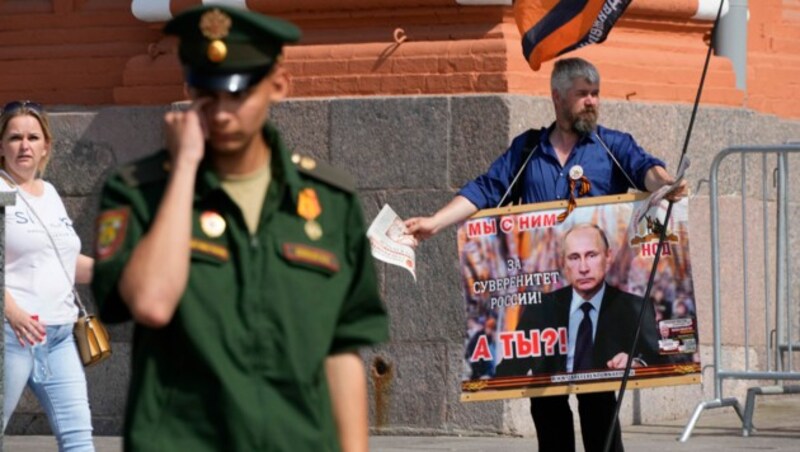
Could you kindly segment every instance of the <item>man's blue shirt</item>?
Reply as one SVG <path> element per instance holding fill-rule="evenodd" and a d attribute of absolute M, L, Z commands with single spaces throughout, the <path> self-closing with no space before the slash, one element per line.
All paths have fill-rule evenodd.
<path fill-rule="evenodd" d="M 665 166 L 664 162 L 646 153 L 629 134 L 598 126 L 595 132 L 579 139 L 564 166 L 560 164 L 549 139 L 554 126 L 541 129 L 538 144 L 520 180 L 523 204 L 569 199 L 569 169 L 579 164 L 592 186 L 586 197 L 626 193 L 630 187 L 645 191 L 645 175 L 652 166 Z M 514 138 L 509 149 L 494 162 L 486 173 L 466 184 L 458 193 L 468 199 L 480 209 L 497 207 L 521 165 L 528 135 L 535 132 L 530 130 Z M 598 139 L 598 135 L 607 146 L 618 162 L 618 167 Z M 628 176 L 635 185 L 631 186 Z"/>

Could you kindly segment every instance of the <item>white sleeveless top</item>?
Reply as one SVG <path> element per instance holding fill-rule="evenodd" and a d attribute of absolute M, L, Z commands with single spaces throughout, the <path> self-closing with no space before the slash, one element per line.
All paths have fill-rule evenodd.
<path fill-rule="evenodd" d="M 5 236 L 5 280 L 6 288 L 20 307 L 32 315 L 39 315 L 39 319 L 46 325 L 61 325 L 76 322 L 78 310 L 73 301 L 72 287 L 74 282 L 77 258 L 80 252 L 81 242 L 73 227 L 60 196 L 51 184 L 43 181 L 45 193 L 38 197 L 11 186 L 0 177 L 0 190 L 17 192 L 17 196 L 23 196 L 45 224 L 57 247 L 69 276 L 68 280 L 45 230 L 23 200 L 17 198 L 15 205 L 6 207 Z"/>

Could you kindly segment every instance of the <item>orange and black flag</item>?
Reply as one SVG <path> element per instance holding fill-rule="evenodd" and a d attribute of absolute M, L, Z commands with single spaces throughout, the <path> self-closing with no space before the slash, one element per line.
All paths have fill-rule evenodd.
<path fill-rule="evenodd" d="M 606 38 L 611 28 L 623 13 L 632 0 L 516 0 L 514 6 L 515 19 L 522 35 L 523 53 L 533 70 L 538 70 L 543 62 L 586 45 L 603 42 Z"/>

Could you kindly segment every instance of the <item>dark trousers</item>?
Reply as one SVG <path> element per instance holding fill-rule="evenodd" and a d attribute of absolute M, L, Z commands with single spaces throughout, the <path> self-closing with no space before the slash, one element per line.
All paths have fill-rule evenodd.
<path fill-rule="evenodd" d="M 539 452 L 575 452 L 575 437 L 573 425 L 573 415 L 568 402 L 568 395 L 558 396 L 531 398 L 531 412 L 536 429 L 539 447 Z M 607 433 L 615 410 L 616 398 L 614 392 L 577 394 L 583 443 L 586 452 L 603 452 Z M 610 449 L 613 452 L 624 452 L 621 435 L 621 430 L 617 421 Z"/>

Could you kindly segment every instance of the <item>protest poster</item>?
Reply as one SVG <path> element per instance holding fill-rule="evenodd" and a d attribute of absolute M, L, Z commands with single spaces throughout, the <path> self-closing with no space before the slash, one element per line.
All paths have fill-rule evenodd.
<path fill-rule="evenodd" d="M 675 203 L 668 224 L 663 224 L 668 202 L 663 201 L 646 210 L 647 194 L 630 194 L 581 199 L 563 223 L 558 223 L 557 216 L 566 210 L 567 202 L 555 202 L 482 210 L 461 225 L 456 233 L 466 316 L 461 392 L 461 401 L 473 401 L 618 390 L 641 310 L 645 311 L 628 387 L 635 388 L 699 383 L 701 371 L 695 300 L 689 249 L 688 199 Z M 666 226 L 666 238 L 648 301 L 643 299 L 658 244 L 659 233 Z M 583 333 L 579 332 L 584 316 L 591 321 Z M 579 308 L 587 296 L 595 308 Z M 631 224 L 634 216 L 643 216 L 641 223 Z M 586 344 L 586 332 L 594 337 Z"/>

